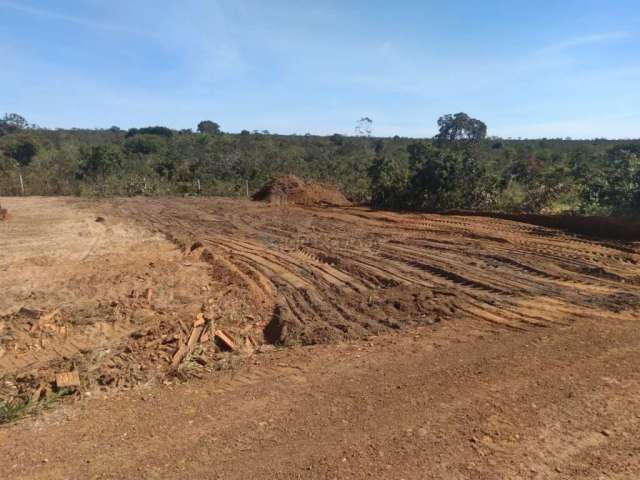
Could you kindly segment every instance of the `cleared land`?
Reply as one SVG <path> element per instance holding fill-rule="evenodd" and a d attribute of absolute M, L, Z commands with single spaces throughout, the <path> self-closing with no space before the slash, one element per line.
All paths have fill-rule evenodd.
<path fill-rule="evenodd" d="M 221 199 L 131 199 L 99 202 L 33 198 L 2 200 L 12 219 L 0 225 L 0 370 L 4 397 L 48 386 L 57 372 L 79 370 L 83 388 L 93 394 L 33 421 L 25 421 L 0 430 L 0 444 L 13 446 L 0 452 L 0 464 L 9 466 L 10 478 L 120 478 L 141 475 L 160 478 L 547 478 L 637 478 L 640 474 L 640 328 L 640 244 L 575 236 L 560 229 L 477 216 L 400 214 L 357 208 L 300 207 Z M 203 342 L 174 370 L 170 364 L 199 315 L 228 334 L 247 354 L 266 342 L 292 346 L 326 344 L 244 357 L 238 363 L 215 342 Z M 117 388 L 167 380 L 167 374 L 189 377 L 222 368 L 232 368 L 186 384 L 119 393 Z"/>

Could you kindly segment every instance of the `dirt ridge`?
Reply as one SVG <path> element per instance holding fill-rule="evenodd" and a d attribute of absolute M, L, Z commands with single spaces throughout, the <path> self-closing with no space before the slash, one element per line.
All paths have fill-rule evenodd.
<path fill-rule="evenodd" d="M 335 187 L 314 181 L 307 181 L 294 175 L 286 175 L 274 179 L 253 195 L 253 200 L 260 201 L 265 201 L 276 204 L 293 204 L 309 206 L 315 205 L 342 206 L 349 206 L 351 203 L 342 192 Z"/>

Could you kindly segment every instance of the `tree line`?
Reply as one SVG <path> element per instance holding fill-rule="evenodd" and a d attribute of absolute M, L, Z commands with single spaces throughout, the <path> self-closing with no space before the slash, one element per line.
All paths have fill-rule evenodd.
<path fill-rule="evenodd" d="M 40 128 L 16 114 L 7 114 L 0 121 L 0 195 L 210 195 L 239 196 L 254 192 L 276 175 L 293 174 L 338 186 L 356 202 L 366 202 L 377 208 L 432 210 L 455 208 L 510 211 L 637 215 L 640 211 L 640 141 L 543 139 L 537 140 L 513 140 L 487 137 L 487 126 L 480 120 L 459 113 L 438 119 L 439 134 L 432 138 L 421 139 L 372 137 L 369 118 L 365 134 L 354 136 L 273 135 L 266 131 L 243 131 L 238 134 L 224 133 L 218 123 L 208 120 L 199 123 L 195 132 L 158 126 L 122 130 L 117 127 L 100 130 L 55 130 Z"/>

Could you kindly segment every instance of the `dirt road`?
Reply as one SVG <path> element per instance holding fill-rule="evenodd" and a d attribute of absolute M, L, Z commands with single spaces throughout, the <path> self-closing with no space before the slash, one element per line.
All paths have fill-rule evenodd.
<path fill-rule="evenodd" d="M 420 478 L 469 479 L 640 479 L 640 246 L 636 243 L 580 237 L 561 230 L 512 221 L 456 215 L 425 215 L 376 212 L 361 208 L 304 208 L 220 199 L 132 199 L 98 202 L 57 199 L 5 199 L 12 221 L 0 225 L 0 285 L 4 290 L 0 312 L 0 395 L 13 395 L 43 385 L 59 370 L 78 369 L 82 379 L 81 397 L 37 418 L 0 428 L 0 478 Z M 168 373 L 172 356 L 199 311 L 239 341 L 275 343 L 291 347 L 275 352 L 246 355 L 226 366 L 230 371 L 211 373 L 227 357 L 208 344 L 182 364 L 177 378 L 202 377 L 183 384 Z"/>
<path fill-rule="evenodd" d="M 640 332 L 635 321 L 582 320 L 569 326 L 523 332 L 491 331 L 480 321 L 451 322 L 406 335 L 390 335 L 367 342 L 300 348 L 257 357 L 252 368 L 190 384 L 145 390 L 83 401 L 34 422 L 29 421 L 0 429 L 0 477 L 15 479 L 156 478 L 284 479 L 381 478 L 398 479 L 640 479 Z"/>

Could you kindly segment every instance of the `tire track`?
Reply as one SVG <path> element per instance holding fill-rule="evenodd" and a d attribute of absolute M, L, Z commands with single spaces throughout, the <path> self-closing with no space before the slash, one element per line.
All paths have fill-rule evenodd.
<path fill-rule="evenodd" d="M 640 289 L 632 280 L 638 276 L 637 268 L 640 252 L 638 245 L 596 241 L 570 235 L 559 230 L 506 220 L 476 216 L 378 212 L 364 208 L 266 207 L 260 204 L 217 199 L 179 200 L 137 200 L 122 202 L 125 213 L 175 238 L 190 237 L 201 239 L 221 260 L 243 271 L 250 289 L 257 289 L 289 312 L 289 329 L 307 342 L 356 337 L 412 324 L 416 318 L 468 318 L 515 330 L 523 330 L 565 325 L 582 318 L 613 318 L 637 312 L 640 304 Z M 431 295 L 425 311 L 417 311 L 412 299 L 418 294 Z"/>

